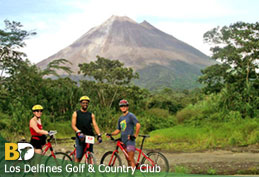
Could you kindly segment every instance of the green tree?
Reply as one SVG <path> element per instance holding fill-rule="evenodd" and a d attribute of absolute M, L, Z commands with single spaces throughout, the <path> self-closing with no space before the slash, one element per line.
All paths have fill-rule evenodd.
<path fill-rule="evenodd" d="M 71 66 L 71 62 L 67 61 L 69 60 L 63 59 L 58 59 L 51 61 L 47 66 L 41 73 L 44 77 L 45 76 L 52 75 L 58 77 L 60 77 L 58 73 L 57 74 L 57 70 L 61 70 L 70 75 L 72 72 L 70 67 L 64 65 L 66 64 L 70 64 Z"/>
<path fill-rule="evenodd" d="M 5 74 L 9 75 L 12 74 L 19 65 L 23 60 L 23 58 L 27 55 L 24 53 L 18 50 L 26 45 L 24 41 L 26 39 L 30 36 L 37 34 L 34 32 L 29 32 L 25 30 L 22 30 L 22 26 L 20 22 L 16 22 L 14 21 L 10 22 L 9 20 L 4 20 L 5 25 L 5 29 L 4 30 L 0 29 L 0 76 L 1 82 L 3 82 L 3 78 Z"/>
<path fill-rule="evenodd" d="M 177 91 L 170 88 L 163 88 L 165 89 L 158 91 L 160 92 L 153 93 L 153 95 L 149 97 L 148 101 L 147 102 L 147 107 L 148 109 L 153 108 L 157 108 L 164 109 L 169 111 L 169 113 L 174 114 L 182 109 L 188 105 L 196 102 L 198 102 L 193 99 L 196 99 L 194 94 L 193 91 L 183 90 Z"/>
<path fill-rule="evenodd" d="M 79 97 L 82 95 L 81 89 L 77 85 L 77 83 L 68 78 L 61 78 L 57 73 L 58 70 L 62 70 L 69 74 L 71 73 L 70 67 L 65 65 L 69 62 L 65 59 L 58 59 L 51 62 L 48 65 L 45 70 L 40 70 L 36 65 L 32 65 L 26 57 L 26 54 L 19 50 L 25 46 L 24 40 L 37 33 L 22 30 L 22 25 L 18 22 L 11 22 L 7 20 L 5 21 L 6 27 L 4 30 L 0 29 L 0 115 L 7 115 L 1 117 L 1 123 L 7 127 L 7 132 L 11 131 L 21 135 L 29 133 L 25 125 L 28 123 L 32 115 L 31 109 L 34 104 L 42 104 L 44 108 L 44 119 L 48 120 L 50 121 L 44 121 L 45 124 L 59 120 L 70 120 L 72 113 L 77 105 Z M 50 75 L 58 77 L 57 79 L 45 78 Z"/>
<path fill-rule="evenodd" d="M 45 110 L 49 113 L 51 120 L 51 122 L 55 122 L 58 120 L 70 120 L 73 112 L 76 108 L 79 99 L 82 94 L 82 93 L 78 86 L 76 82 L 67 77 L 65 78 L 59 78 L 55 80 L 48 78 L 49 79 L 44 79 L 44 85 L 41 89 L 40 91 L 41 95 L 41 100 L 40 100 L 43 105 L 47 105 Z"/>
<path fill-rule="evenodd" d="M 243 116 L 254 116 L 259 105 L 258 98 L 258 88 L 259 84 L 258 79 L 258 73 L 255 71 L 259 69 L 258 56 L 259 58 L 259 22 L 253 23 L 238 22 L 227 26 L 214 28 L 204 34 L 204 39 L 205 41 L 214 45 L 211 49 L 213 53 L 212 58 L 216 60 L 221 61 L 222 65 L 215 65 L 203 70 L 203 75 L 200 79 L 201 82 L 206 84 L 205 89 L 211 92 L 217 92 L 223 88 L 224 88 L 222 100 L 224 100 L 224 106 L 228 109 L 241 111 Z"/>
<path fill-rule="evenodd" d="M 111 60 L 101 57 L 97 56 L 97 60 L 94 62 L 79 64 L 80 69 L 79 73 L 83 73 L 84 76 L 88 76 L 88 79 L 91 79 L 95 81 L 84 81 L 85 84 L 81 84 L 84 85 L 90 85 L 96 90 L 99 100 L 100 104 L 109 107 L 111 107 L 122 85 L 123 86 L 128 85 L 131 81 L 132 79 L 137 78 L 138 78 L 138 74 L 133 72 L 133 69 L 124 67 L 124 64 L 117 60 Z"/>
<path fill-rule="evenodd" d="M 198 81 L 206 86 L 203 88 L 203 92 L 207 94 L 215 93 L 219 93 L 224 87 L 225 81 L 227 77 L 229 77 L 227 72 L 226 71 L 231 68 L 228 64 L 217 64 L 210 66 L 201 71 L 201 72 L 203 75 L 199 77 Z"/>
<path fill-rule="evenodd" d="M 11 79 L 9 78 L 15 74 L 19 67 L 23 67 L 24 61 L 25 56 L 26 58 L 26 54 L 18 50 L 21 48 L 25 46 L 26 45 L 24 41 L 26 39 L 36 34 L 35 32 L 29 32 L 21 28 L 23 27 L 20 22 L 16 22 L 14 21 L 10 22 L 9 20 L 4 20 L 5 25 L 5 29 L 0 29 L 0 99 L 0 103 L 2 110 L 5 110 L 9 108 L 5 105 L 8 105 L 10 98 L 10 90 L 8 90 L 8 81 L 10 85 L 10 83 Z M 6 106 L 1 106 L 4 105 Z"/>

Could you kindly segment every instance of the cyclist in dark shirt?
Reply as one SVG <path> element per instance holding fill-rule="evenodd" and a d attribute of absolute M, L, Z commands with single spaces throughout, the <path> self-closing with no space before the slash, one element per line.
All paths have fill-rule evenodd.
<path fill-rule="evenodd" d="M 77 111 L 74 112 L 72 116 L 72 127 L 73 129 L 76 133 L 76 153 L 75 162 L 80 162 L 84 154 L 83 154 L 85 147 L 85 135 L 94 136 L 93 127 L 97 135 L 97 140 L 98 140 L 100 144 L 102 142 L 102 138 L 97 124 L 95 119 L 95 115 L 92 113 L 88 111 L 88 106 L 90 102 L 90 101 L 89 97 L 85 96 L 80 97 L 80 101 L 81 109 Z M 89 151 L 93 152 L 93 144 L 91 144 L 89 150 L 88 148 Z"/>

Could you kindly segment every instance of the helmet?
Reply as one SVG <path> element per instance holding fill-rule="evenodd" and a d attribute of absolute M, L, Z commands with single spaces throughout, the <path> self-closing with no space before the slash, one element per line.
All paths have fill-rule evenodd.
<path fill-rule="evenodd" d="M 129 104 L 127 100 L 123 99 L 119 102 L 119 106 L 128 106 Z"/>
<path fill-rule="evenodd" d="M 90 102 L 90 98 L 87 96 L 83 96 L 80 98 L 80 102 L 84 100 L 86 100 Z"/>
<path fill-rule="evenodd" d="M 43 107 L 40 105 L 35 105 L 32 107 L 32 111 L 39 110 L 43 110 Z"/>

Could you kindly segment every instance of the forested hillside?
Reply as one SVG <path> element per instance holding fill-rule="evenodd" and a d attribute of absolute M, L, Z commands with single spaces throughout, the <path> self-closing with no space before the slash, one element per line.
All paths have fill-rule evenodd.
<path fill-rule="evenodd" d="M 31 109 L 34 104 L 41 104 L 44 108 L 42 119 L 44 129 L 51 130 L 55 129 L 59 132 L 58 137 L 68 137 L 74 134 L 70 124 L 73 111 L 79 109 L 79 98 L 83 95 L 89 96 L 91 100 L 89 110 L 96 115 L 96 120 L 102 132 L 109 132 L 115 129 L 120 113 L 118 106 L 119 100 L 123 98 L 128 100 L 130 104 L 130 111 L 134 113 L 141 123 L 141 133 L 150 133 L 152 136 L 146 144 L 151 148 L 162 148 L 172 150 L 198 150 L 217 147 L 227 147 L 259 144 L 259 122 L 258 111 L 259 105 L 258 88 L 259 84 L 258 75 L 259 37 L 259 23 L 252 24 L 240 22 L 227 26 L 215 28 L 203 35 L 206 42 L 214 44 L 212 48 L 213 54 L 212 59 L 221 60 L 221 64 L 213 65 L 201 71 L 202 75 L 198 80 L 205 87 L 191 90 L 174 90 L 167 88 L 160 90 L 146 90 L 131 83 L 140 77 L 132 68 L 125 67 L 119 60 L 111 60 L 97 55 L 97 61 L 79 64 L 79 72 L 86 78 L 75 82 L 68 77 L 62 78 L 57 74 L 58 70 L 71 74 L 70 68 L 63 63 L 69 64 L 68 60 L 59 58 L 49 63 L 45 69 L 41 70 L 31 63 L 19 49 L 25 46 L 24 40 L 34 35 L 35 32 L 25 31 L 19 22 L 5 21 L 6 29 L 0 29 L 0 123 L 1 135 L 9 140 L 17 140 L 23 137 L 30 139 L 29 126 L 29 120 L 33 115 Z M 56 79 L 48 77 L 55 75 Z"/>

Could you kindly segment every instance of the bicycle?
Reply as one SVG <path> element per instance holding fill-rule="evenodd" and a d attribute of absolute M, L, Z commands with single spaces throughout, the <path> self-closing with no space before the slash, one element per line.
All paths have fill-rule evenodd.
<path fill-rule="evenodd" d="M 53 138 L 54 139 L 56 144 L 56 139 L 54 135 L 58 132 L 55 132 L 57 131 L 53 132 L 47 140 L 47 143 L 41 148 L 45 150 L 43 150 L 42 155 L 45 155 L 48 150 L 50 150 L 50 154 L 51 153 L 47 158 L 45 162 L 45 166 L 56 166 L 56 167 L 60 166 L 64 167 L 64 166 L 69 164 L 70 161 L 72 165 L 72 160 L 66 153 L 60 152 L 54 152 L 51 142 Z M 64 170 L 63 171 L 64 173 Z M 48 173 L 47 174 L 48 176 Z"/>
<path fill-rule="evenodd" d="M 85 143 L 86 145 L 84 149 L 83 153 L 85 157 L 85 164 L 92 164 L 92 165 L 96 164 L 96 159 L 93 153 L 87 150 L 90 148 L 90 144 L 94 144 L 94 136 L 85 136 Z M 72 157 L 73 162 L 74 161 L 76 156 L 76 144 L 74 144 L 74 149 L 71 153 L 71 151 L 67 151 L 67 154 L 71 157 Z M 72 140 L 76 140 L 76 137 L 71 137 Z"/>
<path fill-rule="evenodd" d="M 35 157 L 32 159 L 28 160 L 24 160 L 24 157 L 25 153 L 21 154 L 22 160 L 17 160 L 13 162 L 7 162 L 9 166 L 14 166 L 18 167 L 18 165 L 21 173 L 22 173 L 23 177 L 32 172 L 24 173 L 25 169 L 24 168 L 26 164 L 32 166 L 32 165 L 35 166 L 41 161 L 42 161 L 42 157 L 43 155 L 45 159 L 45 156 L 46 158 L 45 164 L 44 162 L 45 167 L 56 167 L 60 166 L 64 167 L 65 165 L 72 164 L 72 160 L 66 153 L 60 152 L 54 152 L 51 142 L 54 139 L 56 142 L 56 139 L 54 135 L 58 132 L 54 131 L 50 134 L 50 135 L 48 139 L 47 138 L 47 143 L 41 148 L 44 149 L 42 153 L 40 154 L 41 156 L 36 157 L 37 155 L 38 154 L 34 154 Z M 59 173 L 58 174 L 65 177 L 67 177 L 71 175 L 71 174 L 65 172 L 65 170 L 63 170 Z M 46 172 L 47 177 L 48 176 L 52 176 L 53 173 L 49 172 Z M 39 161 L 35 164 L 33 164 L 33 162 L 37 157 Z M 50 155 L 48 156 L 47 157 L 45 155 L 46 155 L 48 150 L 50 150 Z M 21 176 L 21 174 L 17 173 L 13 173 L 14 176 L 18 176 L 17 175 Z M 5 163 L 6 162 L 5 160 L 1 158 L 1 163 Z"/>
<path fill-rule="evenodd" d="M 140 149 L 136 148 L 136 150 L 138 154 L 136 165 L 136 169 L 140 170 L 142 172 L 152 172 L 157 165 L 161 168 L 161 172 L 169 172 L 169 164 L 167 158 L 160 152 L 158 152 L 152 151 L 146 154 L 142 151 L 144 142 L 146 138 L 151 137 L 148 135 L 140 135 L 138 136 L 143 138 L 141 144 Z M 115 151 L 109 151 L 107 152 L 102 156 L 100 164 L 103 164 L 107 166 L 122 166 L 122 162 L 120 156 L 118 155 L 119 151 L 117 150 L 121 149 L 121 150 L 128 161 L 128 154 L 126 149 L 126 145 L 122 142 L 121 143 L 121 138 L 115 139 L 111 136 L 110 137 L 111 140 L 117 142 Z M 141 156 L 143 156 L 142 160 L 140 161 Z"/>

